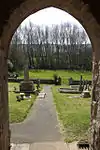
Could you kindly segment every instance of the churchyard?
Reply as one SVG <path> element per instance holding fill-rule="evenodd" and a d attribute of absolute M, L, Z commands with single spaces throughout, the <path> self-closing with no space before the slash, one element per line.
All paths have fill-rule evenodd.
<path fill-rule="evenodd" d="M 80 94 L 71 94 L 61 93 L 57 90 L 61 87 L 59 86 L 53 86 L 52 89 L 53 94 L 54 98 L 54 102 L 56 106 L 58 117 L 60 121 L 61 127 L 61 132 L 63 133 L 65 141 L 68 142 L 76 141 L 80 139 L 87 139 L 88 137 L 89 130 L 90 116 L 90 112 L 91 98 L 84 98 L 80 97 Z"/>
<path fill-rule="evenodd" d="M 91 80 L 92 76 L 92 73 L 89 71 L 74 71 L 76 70 L 73 71 L 69 70 L 71 71 L 67 70 L 30 70 L 30 73 L 29 71 L 30 78 L 36 78 L 49 79 L 53 79 L 53 77 L 55 74 L 61 77 L 62 79 L 62 84 L 66 84 L 67 86 L 68 82 L 68 80 L 71 76 L 72 77 L 74 78 L 72 79 L 79 80 L 81 74 L 84 78 L 84 79 Z M 24 71 L 20 72 L 20 78 L 23 78 L 23 72 Z"/>
<path fill-rule="evenodd" d="M 16 96 L 20 94 L 18 93 L 13 92 L 15 86 L 18 90 L 19 88 L 19 83 L 8 83 L 9 95 L 8 94 L 9 98 L 9 111 L 10 123 L 14 123 L 17 122 L 15 123 L 21 122 L 25 119 L 28 113 L 36 98 L 36 95 L 31 94 L 33 95 L 31 95 L 32 97 L 31 99 L 27 99 L 20 101 L 22 102 L 17 102 Z"/>
<path fill-rule="evenodd" d="M 80 139 L 87 139 L 88 137 L 89 130 L 90 114 L 91 97 L 87 98 L 83 98 L 80 93 L 75 94 L 71 93 L 61 93 L 59 92 L 59 88 L 70 88 L 70 86 L 68 84 L 68 80 L 71 76 L 74 80 L 80 80 L 80 76 L 81 74 L 85 81 L 86 80 L 91 80 L 92 78 L 92 74 L 91 72 L 79 71 L 63 71 L 65 70 L 49 71 L 51 70 L 45 71 L 41 70 L 39 71 L 31 70 L 29 73 L 30 78 L 35 78 L 40 79 L 38 78 L 45 79 L 53 79 L 55 74 L 58 76 L 60 76 L 62 80 L 62 85 L 53 85 L 52 87 L 52 91 L 54 99 L 54 103 L 56 106 L 57 113 L 61 128 L 61 131 L 64 136 L 65 141 L 68 142 L 76 141 Z M 31 94 L 32 97 L 29 99 L 22 100 L 21 102 L 17 102 L 16 100 L 16 96 L 20 94 L 19 93 L 13 92 L 15 86 L 18 91 L 20 83 L 10 83 L 12 82 L 8 83 L 9 87 L 9 103 L 10 121 L 11 123 L 16 122 L 20 122 L 24 120 L 27 115 L 37 96 L 36 94 Z M 17 78 L 24 78 L 23 73 L 21 73 L 21 75 Z M 36 89 L 36 84 L 34 84 L 34 85 Z M 43 87 L 43 83 L 42 86 L 40 83 L 41 87 Z"/>

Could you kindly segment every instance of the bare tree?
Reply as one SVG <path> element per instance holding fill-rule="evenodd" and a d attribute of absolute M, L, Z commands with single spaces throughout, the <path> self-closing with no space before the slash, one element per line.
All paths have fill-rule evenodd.
<path fill-rule="evenodd" d="M 82 29 L 74 25 L 68 23 L 64 23 L 59 25 L 52 25 L 52 27 L 46 26 L 41 26 L 35 25 L 31 22 L 29 22 L 29 25 L 22 28 L 20 26 L 14 35 L 11 43 L 13 51 L 12 54 L 13 54 L 11 59 L 15 57 L 16 57 L 16 59 L 13 59 L 14 62 L 16 60 L 18 56 L 19 54 L 25 56 L 21 58 L 25 58 L 24 63 L 27 63 L 28 60 L 29 67 L 39 68 L 44 69 L 62 69 L 60 68 L 67 69 L 81 69 L 81 68 L 85 69 L 91 68 L 91 58 L 92 60 L 91 53 L 91 47 L 89 47 L 89 40 L 85 30 Z M 17 63 L 15 64 L 18 64 L 18 60 Z"/>

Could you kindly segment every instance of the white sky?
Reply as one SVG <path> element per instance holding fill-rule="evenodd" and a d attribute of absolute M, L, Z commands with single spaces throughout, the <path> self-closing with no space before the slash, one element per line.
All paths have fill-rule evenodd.
<path fill-rule="evenodd" d="M 30 21 L 35 24 L 38 25 L 47 25 L 49 26 L 53 24 L 60 24 L 66 22 L 72 23 L 77 25 L 81 27 L 82 27 L 80 23 L 73 17 L 69 14 L 64 11 L 57 8 L 52 7 L 48 7 L 50 8 L 43 9 L 31 15 L 22 22 L 22 25 L 28 24 L 29 20 Z"/>
<path fill-rule="evenodd" d="M 68 22 L 69 23 L 77 25 L 79 27 L 84 29 L 82 25 L 77 21 L 79 20 L 77 20 L 72 16 L 66 12 L 60 9 L 52 7 L 48 7 L 50 8 L 46 8 L 39 11 L 31 15 L 24 20 L 21 25 L 24 26 L 24 25 L 28 25 L 29 21 L 30 21 L 34 24 L 42 26 L 46 25 L 50 26 L 54 24 L 59 24 Z M 88 38 L 88 43 L 90 43 L 90 41 Z"/>

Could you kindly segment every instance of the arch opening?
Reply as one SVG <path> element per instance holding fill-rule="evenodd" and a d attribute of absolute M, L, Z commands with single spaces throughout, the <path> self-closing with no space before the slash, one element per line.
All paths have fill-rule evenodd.
<path fill-rule="evenodd" d="M 1 114 L 6 114 L 5 116 L 1 115 L 1 124 L 0 128 L 3 134 L 2 135 L 2 139 L 0 140 L 1 144 L 0 142 L 1 149 L 5 150 L 8 149 L 9 143 L 8 129 L 9 125 L 8 120 L 8 112 L 7 83 L 7 61 L 9 46 L 11 39 L 11 38 L 18 26 L 26 17 L 35 12 L 44 8 L 51 6 L 53 6 L 69 12 L 81 22 L 87 31 L 88 34 L 91 40 L 92 45 L 93 49 L 93 90 L 92 95 L 91 114 L 91 141 L 91 149 L 94 150 L 94 149 L 99 150 L 100 144 L 100 137 L 99 132 L 100 128 L 98 122 L 100 122 L 99 112 L 99 104 L 98 106 L 99 100 L 100 90 L 99 83 L 100 85 L 99 72 L 99 68 L 100 62 L 99 64 L 100 56 L 99 51 L 100 43 L 99 41 L 100 37 L 99 32 L 100 34 L 100 27 L 95 18 L 92 11 L 89 7 L 89 5 L 87 5 L 82 1 L 69 1 L 71 0 L 65 1 L 56 1 L 49 0 L 45 2 L 45 0 L 41 0 L 36 3 L 32 0 L 27 0 L 22 3 L 20 3 L 20 6 L 14 7 L 11 9 L 8 7 L 10 15 L 7 14 L 7 19 L 9 15 L 9 19 L 4 21 L 5 25 L 6 26 L 3 26 L 1 31 L 0 45 L 1 49 L 0 54 L 2 64 L 0 67 L 1 76 L 0 80 L 1 84 L 1 104 L 3 107 L 3 112 L 1 109 Z"/>
<path fill-rule="evenodd" d="M 74 42 L 73 44 L 73 46 L 75 46 L 75 42 L 76 42 L 76 45 L 78 45 L 79 44 L 78 41 L 73 41 L 73 40 L 76 40 L 76 38 L 72 39 L 73 42 Z M 77 53 L 77 57 L 78 57 L 78 59 L 76 58 L 78 61 L 76 62 L 76 67 L 78 62 L 79 63 L 79 60 L 78 59 L 80 58 L 79 53 Z M 87 44 L 85 42 L 81 41 L 82 42 L 81 45 Z M 77 30 L 77 28 L 75 28 L 74 33 Z M 40 69 L 42 67 L 38 68 L 38 65 L 37 68 L 34 69 Z M 39 46 L 42 43 L 39 41 Z M 66 32 L 66 30 L 64 30 L 64 34 Z M 46 38 L 46 42 L 49 43 Z M 80 66 L 80 68 L 84 67 L 84 66 Z M 76 68 L 70 68 L 73 69 L 73 70 L 76 69 Z M 28 46 L 29 49 L 30 42 Z M 64 69 L 69 69 L 69 68 L 64 68 Z M 67 27 L 65 26 L 65 28 L 64 29 L 66 29 Z M 57 44 L 60 45 L 59 42 Z M 18 33 L 18 36 L 19 36 L 19 33 Z M 80 39 L 80 36 L 78 40 Z M 65 42 L 65 45 L 66 45 L 66 42 Z M 50 44 L 53 43 L 51 42 Z M 50 69 L 53 67 L 49 68 Z M 76 35 L 78 35 L 78 33 Z M 26 42 L 24 44 L 26 44 Z M 54 43 L 55 45 L 56 43 Z M 69 43 L 67 43 L 69 45 Z M 43 67 L 42 69 L 44 69 Z M 53 69 L 55 69 L 54 67 Z M 29 24 L 32 25 L 32 24 Z M 63 28 L 63 25 L 62 28 Z M 89 43 L 89 40 L 88 40 Z M 63 64 L 63 63 L 60 63 Z M 33 67 L 33 66 L 30 66 Z M 59 68 L 62 69 L 62 68 Z M 62 31 L 61 32 L 62 33 Z M 66 39 L 66 37 L 65 38 Z M 45 42 L 43 44 L 44 44 Z M 87 48 L 85 47 L 85 48 Z M 68 25 L 68 24 L 67 25 Z M 56 26 L 57 27 L 57 26 Z M 74 26 L 75 27 L 75 26 Z M 73 28 L 74 29 L 74 28 Z M 51 32 L 50 32 L 51 33 Z M 85 33 L 85 32 L 84 32 Z M 23 39 L 23 38 L 22 38 Z M 66 40 L 65 41 L 66 41 Z M 86 41 L 87 42 L 87 41 Z M 33 43 L 32 44 L 33 44 Z M 76 48 L 76 47 L 75 47 Z M 79 51 L 78 51 L 79 52 Z M 81 59 L 80 59 L 81 60 Z M 30 63 L 31 64 L 31 63 Z M 33 63 L 34 64 L 34 63 Z M 88 68 L 88 67 L 87 67 Z M 47 69 L 47 68 L 46 68 Z M 78 68 L 77 68 L 78 69 Z M 84 68 L 83 69 L 84 69 Z"/>

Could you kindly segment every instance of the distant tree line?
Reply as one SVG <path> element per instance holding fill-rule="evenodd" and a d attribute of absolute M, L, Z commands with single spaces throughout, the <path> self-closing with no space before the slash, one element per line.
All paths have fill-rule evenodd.
<path fill-rule="evenodd" d="M 13 36 L 12 39 L 10 46 L 9 60 L 9 64 L 13 66 L 13 70 L 22 70 L 25 64 L 27 63 L 29 67 L 29 68 L 40 69 L 73 69 L 77 70 L 81 69 L 87 70 L 91 70 L 92 66 L 92 48 L 87 35 L 84 29 L 83 28 L 79 28 L 78 26 L 67 23 L 64 23 L 59 25 L 45 26 L 41 26 L 35 25 L 31 22 L 30 21 L 28 26 L 19 26 L 19 27 Z"/>

